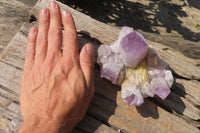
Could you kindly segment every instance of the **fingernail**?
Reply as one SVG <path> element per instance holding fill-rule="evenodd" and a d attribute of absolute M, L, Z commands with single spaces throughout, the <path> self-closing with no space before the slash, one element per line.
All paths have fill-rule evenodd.
<path fill-rule="evenodd" d="M 47 10 L 46 9 L 42 9 L 42 15 L 45 16 L 47 15 Z"/>
<path fill-rule="evenodd" d="M 56 3 L 55 2 L 51 2 L 51 4 L 50 4 L 52 9 L 56 7 Z"/>
<path fill-rule="evenodd" d="M 87 48 L 87 53 L 91 55 L 93 55 L 94 51 L 94 49 L 92 45 L 88 45 Z"/>
<path fill-rule="evenodd" d="M 30 29 L 29 34 L 30 35 L 32 36 L 33 35 L 36 33 L 36 27 L 35 29 L 34 27 Z"/>
<path fill-rule="evenodd" d="M 65 17 L 66 17 L 70 15 L 70 13 L 66 11 L 63 11 L 64 18 Z"/>

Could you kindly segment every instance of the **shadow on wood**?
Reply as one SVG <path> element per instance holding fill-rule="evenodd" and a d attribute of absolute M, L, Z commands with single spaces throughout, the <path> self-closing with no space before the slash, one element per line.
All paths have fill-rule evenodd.
<path fill-rule="evenodd" d="M 141 29 L 140 30 L 153 33 L 160 34 L 161 31 L 156 29 L 156 27 L 164 28 L 166 33 L 172 33 L 172 31 L 175 31 L 183 37 L 188 40 L 199 42 L 200 38 L 199 34 L 191 30 L 188 26 L 183 25 L 184 21 L 180 19 L 188 16 L 188 13 L 183 9 L 186 5 L 177 4 L 171 0 L 165 1 L 161 1 L 149 0 L 146 4 L 142 4 L 138 2 L 123 0 L 86 0 L 59 0 L 68 5 L 102 22 L 116 25 L 117 26 L 124 26 L 124 25 L 132 27 L 137 30 Z M 184 0 L 188 1 L 189 5 L 195 7 L 200 5 L 200 2 L 194 2 L 194 0 Z"/>
<path fill-rule="evenodd" d="M 155 104 L 152 106 L 148 106 L 148 102 L 145 100 L 147 99 L 145 99 L 143 104 L 141 106 L 137 107 L 136 108 L 138 113 L 140 113 L 142 117 L 143 116 L 145 118 L 151 117 L 155 119 L 158 119 L 159 118 L 159 114 L 157 109 L 157 105 Z"/>

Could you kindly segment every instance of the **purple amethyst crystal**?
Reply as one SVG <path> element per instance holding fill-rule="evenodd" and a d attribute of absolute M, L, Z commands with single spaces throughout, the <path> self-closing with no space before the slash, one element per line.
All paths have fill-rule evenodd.
<path fill-rule="evenodd" d="M 119 34 L 119 38 L 113 43 L 109 46 L 103 43 L 98 49 L 98 56 L 97 61 L 101 66 L 101 78 L 105 78 L 109 80 L 114 84 L 122 85 L 121 95 L 124 101 L 130 106 L 134 105 L 139 106 L 144 102 L 144 98 L 149 96 L 152 97 L 155 95 L 159 96 L 161 99 L 165 99 L 169 95 L 170 91 L 170 87 L 172 86 L 174 80 L 171 71 L 166 69 L 168 65 L 166 61 L 151 48 L 148 48 L 148 46 L 142 35 L 135 31 L 131 28 L 127 27 L 123 27 Z"/>
<path fill-rule="evenodd" d="M 137 88 L 136 86 L 131 86 L 130 84 L 128 85 L 122 89 L 122 93 L 121 94 L 124 101 L 130 106 L 134 105 L 136 106 L 140 106 L 144 101 L 143 97 L 141 93 Z"/>
<path fill-rule="evenodd" d="M 138 34 L 140 33 L 138 33 L 134 31 L 134 32 L 129 33 L 129 34 L 122 38 L 121 43 L 120 41 L 121 51 L 121 56 L 126 65 L 130 67 L 136 67 L 142 59 L 144 59 L 147 53 L 148 46 L 147 44 L 141 35 Z"/>
<path fill-rule="evenodd" d="M 168 64 L 161 56 L 156 53 L 154 49 L 149 49 L 148 56 L 147 54 L 147 59 L 148 67 L 151 68 L 157 69 L 161 69 L 161 70 L 166 68 L 168 65 Z"/>
<path fill-rule="evenodd" d="M 164 78 L 162 77 L 158 77 L 160 78 L 156 78 L 152 79 L 151 84 L 155 91 L 155 94 L 160 97 L 160 98 L 164 100 L 169 94 L 170 93 L 170 89 L 167 84 Z"/>
<path fill-rule="evenodd" d="M 101 78 L 105 78 L 113 82 L 114 83 L 116 83 L 118 80 L 118 78 L 120 74 L 123 70 L 124 66 L 123 62 L 119 56 L 120 55 L 116 55 L 111 51 L 110 47 L 104 44 L 100 46 L 98 50 L 98 57 L 97 62 L 102 65 L 101 70 Z"/>

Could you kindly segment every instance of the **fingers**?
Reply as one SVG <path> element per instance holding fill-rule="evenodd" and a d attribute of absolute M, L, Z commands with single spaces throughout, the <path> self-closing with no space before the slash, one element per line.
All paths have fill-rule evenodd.
<path fill-rule="evenodd" d="M 63 54 L 65 58 L 66 56 L 67 55 L 71 55 L 73 57 L 77 57 L 78 60 L 79 50 L 78 39 L 76 30 L 75 26 L 74 21 L 71 14 L 69 12 L 65 11 L 62 14 L 62 19 L 64 27 L 64 45 Z"/>
<path fill-rule="evenodd" d="M 37 33 L 38 31 L 36 27 L 33 27 L 29 30 L 28 39 L 26 54 L 25 60 L 24 71 L 25 73 L 30 71 L 33 65 L 35 58 L 35 49 L 36 43 Z"/>
<path fill-rule="evenodd" d="M 51 2 L 49 5 L 50 15 L 50 25 L 48 35 L 48 45 L 47 58 L 49 58 L 49 60 L 53 60 L 51 59 L 58 55 L 61 55 L 62 39 L 62 19 L 61 17 L 59 5 L 55 2 Z"/>
<path fill-rule="evenodd" d="M 86 79 L 87 85 L 90 86 L 92 85 L 93 81 L 93 76 L 94 60 L 94 48 L 92 44 L 86 44 L 82 49 L 80 55 L 80 65 L 84 75 Z"/>
<path fill-rule="evenodd" d="M 46 56 L 47 49 L 48 39 L 48 33 L 50 20 L 49 9 L 44 8 L 44 10 L 43 8 L 40 12 L 39 23 L 39 27 L 37 40 L 36 51 L 36 58 L 35 56 L 37 64 L 42 64 L 42 63 L 44 60 Z"/>

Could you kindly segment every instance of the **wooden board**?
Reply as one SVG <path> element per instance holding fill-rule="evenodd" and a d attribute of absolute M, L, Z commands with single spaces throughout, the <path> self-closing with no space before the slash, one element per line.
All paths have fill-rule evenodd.
<path fill-rule="evenodd" d="M 14 0 L 1 0 L 0 3 L 0 39 L 0 54 L 6 47 L 9 42 L 18 31 L 23 23 L 23 22 L 28 21 L 28 14 L 31 8 L 31 7 L 24 4 L 18 1 Z"/>
<path fill-rule="evenodd" d="M 163 101 L 156 97 L 146 99 L 144 104 L 140 107 L 129 107 L 123 101 L 121 97 L 120 87 L 112 85 L 109 81 L 99 78 L 99 69 L 97 65 L 95 67 L 95 84 L 96 92 L 85 118 L 76 128 L 73 132 L 97 132 L 101 133 L 124 132 L 122 133 L 133 132 L 142 133 L 157 132 L 161 133 L 168 132 L 180 132 L 195 133 L 200 131 L 197 127 L 200 127 L 199 121 L 200 119 L 200 70 L 198 65 L 200 61 L 188 58 L 184 56 L 180 53 L 164 45 L 147 40 L 148 43 L 160 53 L 169 64 L 174 73 L 176 80 L 172 88 L 172 93 Z M 10 131 L 17 132 L 22 122 L 19 110 L 19 100 L 20 84 L 23 67 L 27 37 L 28 30 L 32 25 L 37 25 L 37 21 L 32 23 L 25 23 L 20 30 L 7 46 L 0 57 L 0 104 L 0 111 L 4 119 L 0 119 L 0 121 L 6 123 L 4 126 L 0 127 L 0 131 Z M 79 37 L 80 44 L 81 46 L 88 42 L 93 42 L 96 48 L 102 43 L 110 44 L 112 42 L 118 37 L 119 29 L 114 28 L 97 21 L 79 12 L 74 10 L 63 4 L 59 3 L 61 7 L 61 10 L 67 10 L 71 12 L 75 20 Z M 48 0 L 43 0 L 38 2 L 29 15 L 38 19 L 38 13 L 40 9 L 48 5 Z"/>
<path fill-rule="evenodd" d="M 192 0 L 173 0 L 165 1 L 143 0 L 94 0 L 76 0 L 78 1 L 70 0 L 59 0 L 69 5 L 75 9 L 84 13 L 90 16 L 95 19 L 110 25 L 115 26 L 124 26 L 124 25 L 132 27 L 139 31 L 143 34 L 145 38 L 152 41 L 161 43 L 171 47 L 179 51 L 185 55 L 191 58 L 200 59 L 200 40 L 199 31 L 195 27 L 200 21 L 200 1 Z"/>

